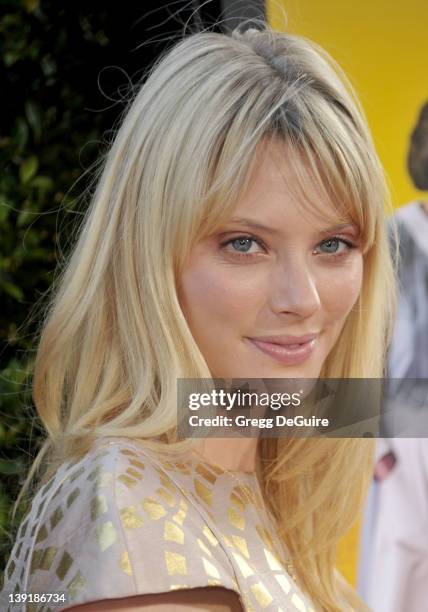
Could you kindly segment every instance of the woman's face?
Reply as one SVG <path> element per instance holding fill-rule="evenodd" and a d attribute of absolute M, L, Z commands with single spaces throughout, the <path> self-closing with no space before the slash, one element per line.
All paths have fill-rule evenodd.
<path fill-rule="evenodd" d="M 237 205 L 231 220 L 213 234 L 202 239 L 193 247 L 183 272 L 178 289 L 180 303 L 193 336 L 207 363 L 212 375 L 218 378 L 318 378 L 323 364 L 339 336 L 348 315 L 359 295 L 362 283 L 363 261 L 357 227 L 339 222 L 335 224 L 305 210 L 292 198 L 284 178 L 284 162 L 278 162 L 282 149 L 272 142 L 259 161 L 250 187 Z M 313 188 L 308 178 L 308 190 Z"/>

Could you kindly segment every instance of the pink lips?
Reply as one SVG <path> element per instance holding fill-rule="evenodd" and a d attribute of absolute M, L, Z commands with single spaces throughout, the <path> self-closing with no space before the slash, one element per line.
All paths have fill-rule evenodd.
<path fill-rule="evenodd" d="M 290 365 L 297 365 L 303 363 L 312 353 L 315 347 L 317 336 L 319 334 L 309 334 L 302 336 L 267 336 L 247 339 L 261 351 L 283 364 Z"/>

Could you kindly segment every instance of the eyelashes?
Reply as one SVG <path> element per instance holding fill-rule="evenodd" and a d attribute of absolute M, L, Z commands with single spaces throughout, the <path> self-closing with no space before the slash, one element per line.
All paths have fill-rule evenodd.
<path fill-rule="evenodd" d="M 258 239 L 252 236 L 248 235 L 241 235 L 230 239 L 221 243 L 221 247 L 225 249 L 229 245 L 233 245 L 233 243 L 238 243 L 239 241 L 243 242 L 245 241 L 257 244 L 262 250 L 266 252 L 266 248 L 264 244 Z M 247 252 L 229 250 L 227 252 L 235 256 L 248 258 L 256 255 L 259 253 L 245 253 Z"/>
<path fill-rule="evenodd" d="M 324 252 L 324 254 L 337 257 L 348 253 L 351 249 L 356 248 L 354 244 L 348 240 L 344 239 L 339 236 L 334 236 L 324 240 L 317 246 L 325 245 L 329 243 L 336 242 L 340 244 L 345 246 L 345 250 L 340 252 L 335 251 L 331 252 Z"/>
<path fill-rule="evenodd" d="M 261 252 L 252 253 L 236 250 L 227 250 L 226 247 L 241 242 L 241 246 L 245 247 L 247 245 L 251 247 L 253 242 L 261 248 L 264 253 L 267 253 L 267 247 L 262 241 L 254 236 L 247 234 L 242 234 L 220 243 L 220 247 L 233 257 L 248 259 L 254 258 L 259 256 Z M 357 246 L 352 242 L 339 236 L 335 235 L 321 241 L 314 250 L 313 253 L 317 254 L 315 250 L 323 246 L 328 245 L 327 248 L 330 248 L 332 244 L 344 245 L 345 249 L 341 251 L 321 251 L 319 254 L 324 255 L 331 259 L 334 259 L 342 257 Z"/>

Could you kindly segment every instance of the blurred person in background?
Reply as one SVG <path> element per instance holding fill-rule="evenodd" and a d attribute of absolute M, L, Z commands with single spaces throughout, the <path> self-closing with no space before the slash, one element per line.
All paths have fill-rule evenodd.
<path fill-rule="evenodd" d="M 388 417 L 384 432 L 388 437 L 378 439 L 374 478 L 367 504 L 362 535 L 358 590 L 375 612 L 419 612 L 427 607 L 428 596 L 428 440 L 424 438 L 396 437 L 405 434 L 405 423 L 412 424 L 411 399 L 418 390 L 419 406 L 427 404 L 428 356 L 428 195 L 426 200 L 413 201 L 402 206 L 391 219 L 390 230 L 397 229 L 399 241 L 397 317 L 388 357 L 386 407 Z M 428 193 L 428 101 L 421 109 L 417 123 L 411 135 L 407 164 L 409 173 L 416 188 Z M 389 409 L 393 405 L 399 408 L 394 415 Z"/>

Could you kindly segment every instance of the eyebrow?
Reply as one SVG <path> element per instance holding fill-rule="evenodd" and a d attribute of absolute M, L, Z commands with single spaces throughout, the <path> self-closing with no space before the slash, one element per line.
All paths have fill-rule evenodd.
<path fill-rule="evenodd" d="M 247 218 L 232 218 L 229 222 L 247 226 L 256 229 L 262 230 L 268 233 L 275 234 L 279 234 L 280 230 L 266 226 Z M 358 232 L 358 228 L 355 224 L 349 223 L 342 223 L 344 224 L 335 225 L 320 231 L 319 233 L 322 235 L 345 230 L 346 229 L 356 229 Z"/>

